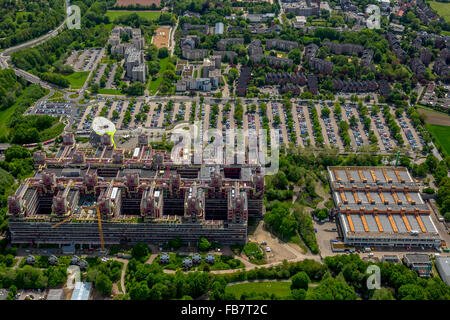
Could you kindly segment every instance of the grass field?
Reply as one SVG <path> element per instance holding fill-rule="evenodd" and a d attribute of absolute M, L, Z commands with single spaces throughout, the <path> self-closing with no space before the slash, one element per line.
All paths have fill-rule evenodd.
<path fill-rule="evenodd" d="M 115 20 L 118 17 L 128 15 L 135 13 L 139 16 L 143 18 L 145 18 L 149 20 L 157 20 L 159 17 L 161 13 L 160 11 L 143 11 L 139 10 L 135 11 L 131 11 L 119 10 L 121 11 L 115 10 L 108 10 L 106 14 L 109 18 L 111 22 Z"/>
<path fill-rule="evenodd" d="M 124 95 L 126 94 L 122 93 L 120 89 L 99 89 L 98 92 L 99 94 L 103 94 L 118 95 Z"/>
<path fill-rule="evenodd" d="M 439 111 L 434 110 L 428 107 L 421 106 L 418 110 L 420 114 L 424 114 L 425 116 L 425 122 L 428 124 L 450 126 L 450 115 L 447 114 Z"/>
<path fill-rule="evenodd" d="M 274 294 L 281 298 L 285 298 L 290 296 L 291 292 L 290 287 L 290 282 L 256 282 L 252 283 L 245 283 L 228 286 L 224 289 L 226 293 L 231 293 L 235 295 L 238 300 L 244 292 L 249 293 L 254 292 L 258 294 L 264 293 L 268 293 L 269 295 Z"/>
<path fill-rule="evenodd" d="M 434 125 L 430 124 L 426 124 L 426 127 L 429 132 L 435 137 L 437 143 L 441 146 L 444 153 L 448 156 L 450 155 L 450 138 L 449 140 L 450 132 L 450 126 Z"/>
<path fill-rule="evenodd" d="M 88 71 L 84 71 L 80 72 L 75 72 L 65 77 L 70 83 L 70 88 L 75 89 L 81 89 L 84 84 L 90 72 Z"/>
<path fill-rule="evenodd" d="M 438 15 L 442 18 L 448 23 L 450 23 L 450 3 L 445 3 L 434 1 L 429 1 L 428 3 L 433 10 L 436 11 Z"/>
<path fill-rule="evenodd" d="M 150 95 L 155 95 L 158 90 L 162 77 L 162 75 L 167 68 L 168 63 L 169 61 L 169 57 L 167 57 L 165 58 L 160 60 L 160 64 L 159 77 L 151 81 L 149 87 Z"/>

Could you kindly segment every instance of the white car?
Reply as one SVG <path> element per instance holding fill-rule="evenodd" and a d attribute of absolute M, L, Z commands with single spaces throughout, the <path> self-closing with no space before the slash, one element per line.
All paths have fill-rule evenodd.
<path fill-rule="evenodd" d="M 266 252 L 271 252 L 271 248 L 270 247 L 266 247 Z"/>

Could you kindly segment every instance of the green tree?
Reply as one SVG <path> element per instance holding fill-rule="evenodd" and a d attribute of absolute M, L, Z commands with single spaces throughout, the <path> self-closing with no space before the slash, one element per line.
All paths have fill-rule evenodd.
<path fill-rule="evenodd" d="M 307 293 L 308 292 L 304 289 L 295 289 L 291 291 L 291 294 L 294 300 L 305 300 Z"/>
<path fill-rule="evenodd" d="M 132 256 L 138 260 L 139 260 L 145 257 L 149 254 L 149 250 L 148 246 L 144 243 L 138 243 L 132 248 L 131 252 Z"/>
<path fill-rule="evenodd" d="M 310 280 L 306 272 L 302 271 L 303 272 L 299 272 L 292 277 L 291 288 L 291 290 L 298 289 L 303 289 L 307 291 Z"/>
<path fill-rule="evenodd" d="M 205 238 L 203 237 L 199 239 L 198 243 L 198 247 L 200 251 L 206 251 L 210 249 L 211 245 L 211 243 Z"/>
<path fill-rule="evenodd" d="M 111 294 L 112 286 L 112 282 L 107 275 L 106 275 L 102 273 L 96 277 L 95 286 L 98 291 L 102 294 L 105 295 L 109 295 Z"/>
<path fill-rule="evenodd" d="M 169 51 L 167 47 L 163 47 L 158 50 L 158 57 L 159 59 L 163 59 L 169 56 Z"/>
<path fill-rule="evenodd" d="M 389 289 L 385 288 L 382 288 L 375 290 L 372 296 L 371 300 L 395 300 L 392 293 Z"/>

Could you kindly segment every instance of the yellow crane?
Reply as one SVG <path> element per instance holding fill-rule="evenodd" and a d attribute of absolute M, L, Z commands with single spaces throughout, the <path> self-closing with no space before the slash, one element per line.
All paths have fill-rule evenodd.
<path fill-rule="evenodd" d="M 100 211 L 98 205 L 96 207 L 98 222 L 99 228 L 99 232 L 101 244 L 101 247 L 102 251 L 105 251 L 104 244 L 104 240 L 102 231 L 101 218 Z"/>
<path fill-rule="evenodd" d="M 51 225 L 51 229 L 55 228 L 64 223 L 70 220 L 71 218 L 71 216 L 69 216 L 69 217 L 57 223 L 52 226 Z"/>
<path fill-rule="evenodd" d="M 98 205 L 94 206 L 96 207 L 97 216 L 99 228 L 99 232 L 101 244 L 101 247 L 102 251 L 105 251 L 103 234 L 102 230 L 101 219 L 100 211 Z M 72 218 L 70 215 L 69 217 L 59 222 L 52 226 L 51 225 L 51 229 L 55 228 L 64 223 L 68 221 Z M 89 207 L 90 210 L 93 207 Z"/>

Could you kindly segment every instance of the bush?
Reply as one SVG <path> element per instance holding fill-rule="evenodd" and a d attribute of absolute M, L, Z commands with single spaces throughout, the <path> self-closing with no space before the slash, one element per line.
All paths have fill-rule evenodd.
<path fill-rule="evenodd" d="M 425 188 L 423 189 L 423 193 L 430 194 L 434 194 L 435 192 L 434 188 L 430 187 Z"/>
<path fill-rule="evenodd" d="M 173 239 L 168 241 L 168 247 L 174 249 L 172 250 L 177 250 L 182 246 L 182 242 L 180 238 L 178 237 L 177 237 Z"/>
<path fill-rule="evenodd" d="M 329 217 L 329 212 L 327 208 L 323 208 L 321 209 L 317 209 L 313 211 L 313 213 L 319 220 L 323 220 Z"/>
<path fill-rule="evenodd" d="M 450 222 L 450 212 L 448 212 L 444 214 L 444 217 L 445 221 Z"/>

